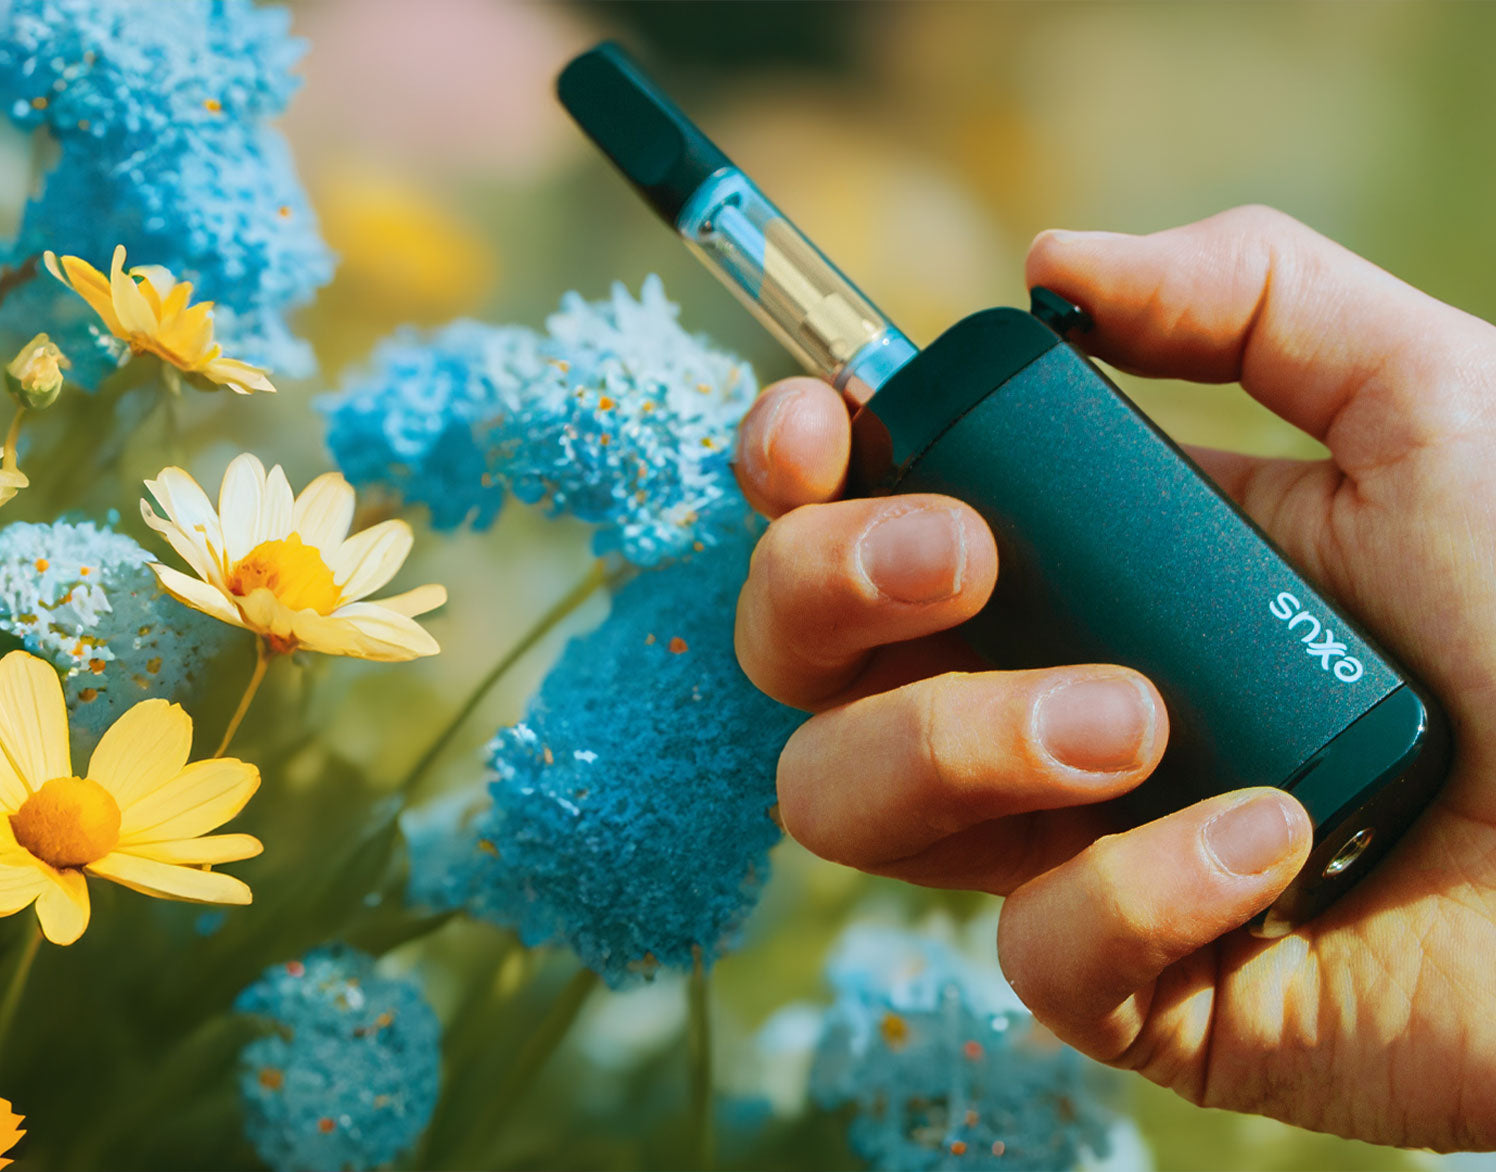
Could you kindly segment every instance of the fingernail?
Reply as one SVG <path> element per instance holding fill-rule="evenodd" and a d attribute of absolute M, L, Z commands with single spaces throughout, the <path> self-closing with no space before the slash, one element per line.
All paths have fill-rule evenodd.
<path fill-rule="evenodd" d="M 799 391 L 787 391 L 780 394 L 769 408 L 767 416 L 755 428 L 757 435 L 749 438 L 749 442 L 740 445 L 738 457 L 742 470 L 759 488 L 766 488 L 769 482 L 773 462 L 772 451 L 774 441 L 793 405 L 801 396 Z"/>
<path fill-rule="evenodd" d="M 1294 849 L 1294 832 L 1282 796 L 1274 793 L 1266 793 L 1239 803 L 1213 816 L 1205 825 L 1202 832 L 1206 848 L 1225 871 L 1240 876 L 1258 875 L 1268 870 Z"/>
<path fill-rule="evenodd" d="M 1151 748 L 1157 718 L 1151 695 L 1138 680 L 1128 677 L 1078 680 L 1059 684 L 1040 698 L 1036 715 L 1036 726 L 1041 744 L 1060 764 L 1091 772 L 1114 772 L 1135 767 L 1145 759 Z"/>
<path fill-rule="evenodd" d="M 965 566 L 965 537 L 960 518 L 954 509 L 934 507 L 878 519 L 860 538 L 855 556 L 864 576 L 882 595 L 905 603 L 929 603 L 953 596 L 960 590 Z"/>

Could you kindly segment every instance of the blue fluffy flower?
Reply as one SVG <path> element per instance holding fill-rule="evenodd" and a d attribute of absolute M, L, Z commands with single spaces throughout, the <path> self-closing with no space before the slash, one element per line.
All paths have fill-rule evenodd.
<path fill-rule="evenodd" d="M 353 376 L 340 394 L 321 397 L 318 405 L 329 421 L 328 445 L 344 474 L 355 486 L 381 488 L 412 504 L 426 505 L 436 529 L 451 529 L 466 524 L 485 529 L 499 513 L 506 491 L 490 439 L 498 422 L 525 390 L 561 374 L 542 351 L 540 336 L 522 327 L 492 327 L 460 320 L 428 336 L 407 327 L 376 348 L 371 369 Z"/>
<path fill-rule="evenodd" d="M 247 1044 L 240 1057 L 239 1089 L 246 1116 L 246 1131 L 260 1157 L 274 1169 L 365 1169 L 385 1165 L 407 1151 L 427 1127 L 436 1103 L 440 1076 L 441 1026 L 419 987 L 412 981 L 381 976 L 368 955 L 337 945 L 314 950 L 299 961 L 272 967 L 236 998 L 235 1010 L 267 1019 L 274 1031 Z"/>
<path fill-rule="evenodd" d="M 185 0 L 164 6 L 148 0 L 13 0 L 6 40 L 0 43 L 0 104 L 20 128 L 47 136 L 57 145 L 57 160 L 24 210 L 19 232 L 2 257 L 13 265 L 46 249 L 79 256 L 105 271 L 115 245 L 124 244 L 135 263 L 164 265 L 177 279 L 193 282 L 199 298 L 218 302 L 214 336 L 234 356 L 287 374 L 309 373 L 312 351 L 286 327 L 285 314 L 331 277 L 331 256 L 321 239 L 283 137 L 266 123 L 283 109 L 297 82 L 289 71 L 304 47 L 288 35 L 289 16 L 283 9 L 255 7 L 246 0 Z M 111 368 L 98 326 L 64 287 L 43 278 L 0 308 L 0 331 L 30 335 L 44 326 L 74 358 L 74 380 L 89 386 Z"/>
<path fill-rule="evenodd" d="M 745 514 L 728 462 L 735 426 L 757 393 L 752 368 L 682 329 L 657 277 L 649 277 L 636 301 L 620 283 L 608 300 L 593 304 L 569 293 L 543 335 L 525 329 L 458 322 L 428 337 L 406 330 L 377 349 L 372 367 L 320 404 L 329 421 L 329 447 L 354 484 L 386 487 L 407 502 L 427 505 L 436 528 L 491 524 L 507 494 L 598 526 L 597 551 L 619 551 L 636 564 L 651 565 L 712 543 Z"/>
<path fill-rule="evenodd" d="M 767 851 L 780 835 L 771 814 L 777 753 L 803 716 L 764 697 L 744 677 L 733 654 L 732 613 L 752 542 L 747 532 L 696 557 L 640 576 L 617 592 L 610 617 L 594 631 L 573 640 L 544 682 L 523 724 L 502 730 L 491 746 L 492 805 L 463 837 L 472 877 L 452 879 L 447 889 L 460 894 L 466 882 L 474 912 L 518 929 L 528 944 L 562 940 L 615 987 L 665 967 L 688 970 L 698 950 L 706 965 L 733 943 L 768 873 Z"/>
<path fill-rule="evenodd" d="M 225 625 L 186 607 L 163 593 L 147 564 L 157 559 L 127 536 L 90 523 L 38 524 L 15 522 L 0 530 L 0 629 L 20 639 L 27 650 L 50 661 L 62 672 L 76 750 L 85 751 L 129 706 L 154 696 L 181 701 L 202 685 L 206 667 L 233 634 Z"/>
<path fill-rule="evenodd" d="M 851 931 L 826 970 L 837 999 L 828 1012 L 811 1073 L 811 1092 L 825 1108 L 856 1108 L 848 1137 L 853 1148 L 875 1168 L 891 1170 L 994 1169 L 1046 1172 L 1075 1167 L 1086 1153 L 1106 1155 L 1114 1116 L 1100 1101 L 1108 1072 L 1038 1028 L 1026 1012 L 998 993 L 1002 980 L 994 972 L 985 980 L 955 953 L 934 941 L 889 930 Z"/>

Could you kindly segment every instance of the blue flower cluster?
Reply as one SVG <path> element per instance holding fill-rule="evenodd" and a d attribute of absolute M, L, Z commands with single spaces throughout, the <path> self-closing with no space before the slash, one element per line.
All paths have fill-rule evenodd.
<path fill-rule="evenodd" d="M 156 558 L 129 537 L 89 522 L 40 524 L 16 522 L 0 529 L 0 629 L 19 639 L 27 650 L 50 661 L 62 672 L 76 752 L 87 752 L 106 728 L 135 703 L 157 695 L 177 702 L 202 686 L 206 668 L 234 634 L 231 629 L 165 595 L 147 565 Z"/>
<path fill-rule="evenodd" d="M 274 1031 L 249 1043 L 240 1055 L 239 1086 L 248 1136 L 261 1158 L 273 1169 L 366 1169 L 386 1165 L 411 1147 L 426 1128 L 437 1102 L 440 1075 L 441 1030 L 436 1016 L 415 982 L 378 975 L 372 957 L 336 944 L 315 950 L 300 960 L 270 968 L 235 1000 L 236 1011 L 268 1019 Z"/>
<path fill-rule="evenodd" d="M 609 299 L 595 304 L 569 293 L 541 336 L 530 330 L 460 321 L 430 335 L 404 330 L 378 347 L 371 368 L 319 403 L 329 422 L 329 447 L 345 474 L 359 487 L 384 487 L 408 503 L 427 505 L 436 528 L 489 525 L 508 494 L 598 526 L 597 552 L 619 551 L 636 564 L 651 565 L 712 543 L 741 520 L 745 510 L 728 465 L 735 427 L 757 393 L 752 368 L 682 329 L 657 277 L 649 277 L 637 301 L 618 283 Z"/>
<path fill-rule="evenodd" d="M 640 575 L 617 592 L 610 617 L 595 630 L 572 641 L 542 685 L 524 723 L 502 730 L 491 746 L 492 805 L 468 823 L 454 806 L 447 878 L 417 877 L 414 891 L 445 907 L 464 900 L 473 913 L 518 928 L 527 945 L 563 940 L 615 988 L 648 976 L 661 966 L 689 970 L 698 952 L 706 965 L 733 943 L 768 874 L 767 851 L 780 835 L 772 816 L 776 755 L 803 715 L 765 698 L 744 678 L 733 654 L 732 613 L 753 541 L 747 533 L 678 564 Z M 422 858 L 443 860 L 429 850 L 415 852 L 419 877 Z"/>
<path fill-rule="evenodd" d="M 856 1107 L 849 1134 L 850 1145 L 873 1167 L 886 1170 L 989 1169 L 1049 1172 L 1075 1167 L 1086 1154 L 1106 1155 L 1114 1116 L 1102 1103 L 1108 1071 L 1054 1040 L 1020 1008 L 998 1008 L 1003 1000 L 957 955 L 932 940 L 889 930 L 853 930 L 828 966 L 827 975 L 837 998 L 828 1012 L 811 1071 L 811 1091 L 822 1107 Z"/>
<path fill-rule="evenodd" d="M 79 256 L 106 272 L 115 244 L 124 244 L 132 264 L 159 264 L 196 286 L 196 297 L 216 301 L 215 335 L 231 355 L 291 375 L 309 373 L 315 364 L 309 347 L 290 333 L 284 316 L 330 279 L 332 264 L 282 135 L 270 126 L 298 84 L 290 70 L 305 46 L 288 35 L 289 13 L 236 0 L 12 0 L 0 49 L 0 105 L 17 127 L 55 142 L 57 159 L 24 209 L 17 238 L 0 252 L 0 261 L 14 266 L 46 249 Z M 0 333 L 29 336 L 44 327 L 74 361 L 74 380 L 89 386 L 111 367 L 114 348 L 106 343 L 88 306 L 58 283 L 41 278 L 15 290 L 0 311 Z"/>

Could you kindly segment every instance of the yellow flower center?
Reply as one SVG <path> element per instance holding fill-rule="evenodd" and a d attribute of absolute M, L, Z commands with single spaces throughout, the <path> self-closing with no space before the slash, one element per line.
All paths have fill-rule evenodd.
<path fill-rule="evenodd" d="M 63 777 L 50 780 L 28 798 L 11 818 L 11 828 L 18 843 L 36 857 L 57 868 L 78 867 L 94 862 L 110 853 L 118 843 L 121 820 L 121 812 L 113 796 L 100 784 L 88 778 Z"/>
<path fill-rule="evenodd" d="M 262 587 L 271 590 L 282 604 L 293 610 L 310 609 L 324 615 L 331 613 L 339 604 L 341 593 L 333 574 L 316 547 L 306 545 L 296 533 L 284 539 L 264 542 L 257 546 L 235 565 L 228 579 L 229 588 L 236 595 L 243 597 Z"/>

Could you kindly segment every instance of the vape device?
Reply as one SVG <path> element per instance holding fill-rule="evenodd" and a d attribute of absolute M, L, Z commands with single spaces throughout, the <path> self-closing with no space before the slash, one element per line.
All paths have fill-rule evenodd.
<path fill-rule="evenodd" d="M 1322 911 L 1385 853 L 1433 796 L 1447 771 L 1450 749 L 1446 718 L 1417 682 L 1311 584 L 1164 434 L 1065 337 L 1090 325 L 1084 311 L 1040 287 L 1029 311 L 996 307 L 974 313 L 920 351 L 837 270 L 614 44 L 604 44 L 574 59 L 559 76 L 558 94 L 571 115 L 659 214 L 807 368 L 841 389 L 853 411 L 853 492 L 936 492 L 959 498 L 979 510 L 997 537 L 1000 570 L 992 600 L 961 630 L 996 668 L 1025 668 L 1096 662 L 1124 664 L 1150 677 L 1166 701 L 1172 727 L 1168 749 L 1153 776 L 1122 802 L 1126 817 L 1138 822 L 1240 787 L 1273 785 L 1295 794 L 1315 823 L 1314 850 L 1291 886 L 1250 927 L 1259 936 L 1279 936 Z"/>

